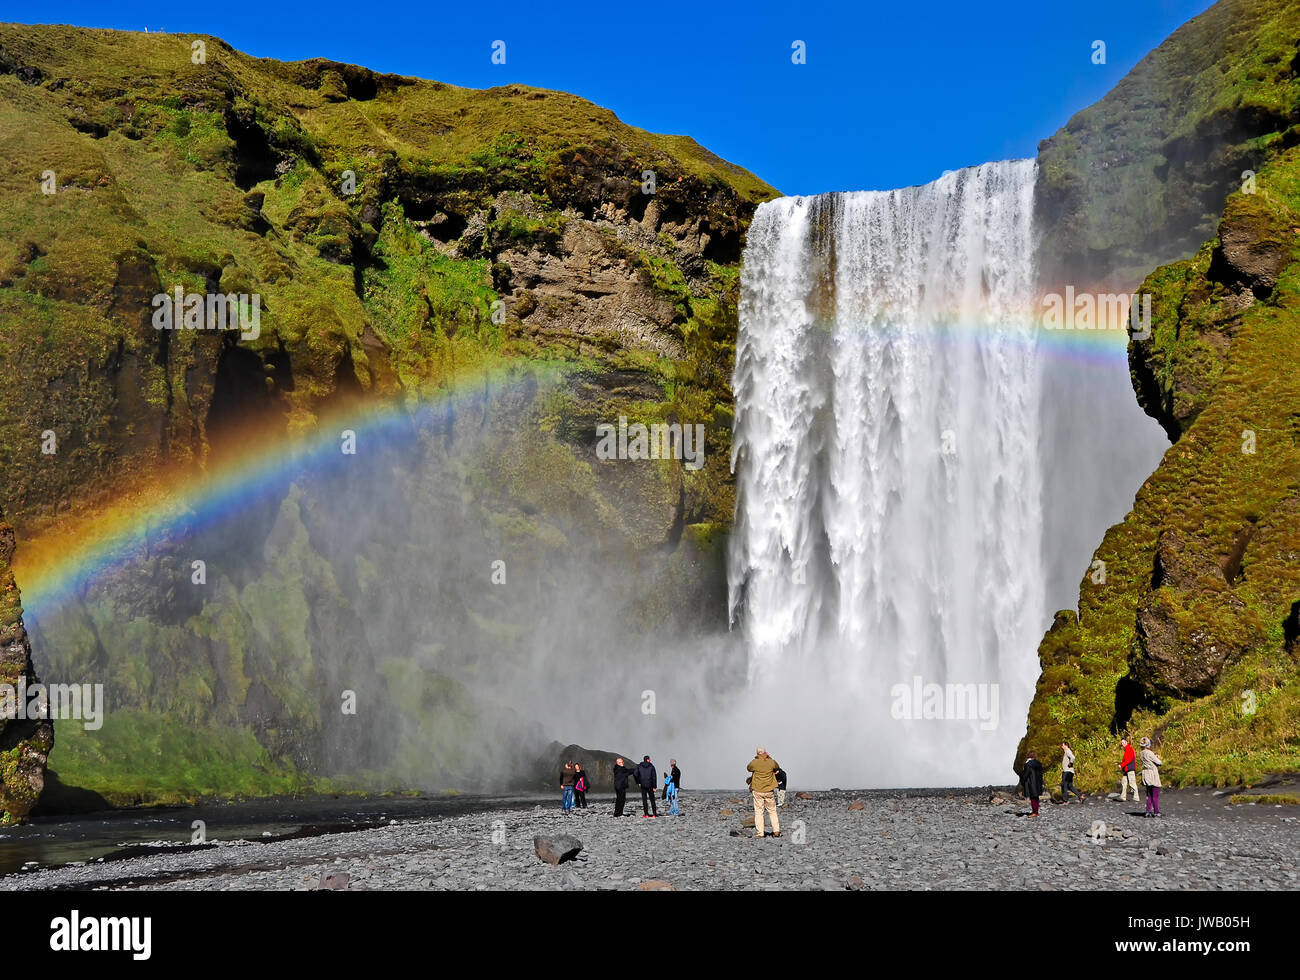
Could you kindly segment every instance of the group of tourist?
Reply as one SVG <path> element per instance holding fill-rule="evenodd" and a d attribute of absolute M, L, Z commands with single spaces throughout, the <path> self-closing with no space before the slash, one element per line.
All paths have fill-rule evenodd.
<path fill-rule="evenodd" d="M 590 787 L 590 783 L 588 775 L 581 765 L 571 761 L 565 763 L 561 771 L 560 784 L 562 795 L 562 812 L 568 812 L 576 808 L 586 809 L 586 794 Z"/>
<path fill-rule="evenodd" d="M 1161 786 L 1159 771 L 1164 761 L 1153 751 L 1151 740 L 1145 736 L 1140 739 L 1140 754 L 1136 752 L 1128 737 L 1124 735 L 1121 739 L 1120 784 L 1119 801 L 1127 803 L 1130 787 L 1134 803 L 1139 799 L 1137 771 L 1140 762 L 1142 783 L 1146 790 L 1146 811 L 1144 817 L 1159 818 L 1159 793 Z M 1020 788 L 1031 804 L 1031 817 L 1039 817 L 1039 799 L 1043 792 L 1043 767 L 1035 752 L 1030 751 L 1024 765 Z M 1076 789 L 1073 782 L 1076 771 L 1076 757 L 1068 742 L 1062 742 L 1061 789 L 1062 804 L 1069 804 L 1071 794 L 1083 802 L 1084 794 Z"/>
<path fill-rule="evenodd" d="M 760 745 L 747 767 L 749 786 L 753 801 L 755 837 L 763 838 L 769 835 L 764 828 L 770 819 L 772 837 L 781 837 L 778 808 L 785 805 L 787 778 L 785 771 Z M 1137 771 L 1140 763 L 1142 783 L 1146 790 L 1146 817 L 1159 818 L 1160 768 L 1164 762 L 1153 750 L 1150 737 L 1140 738 L 1140 753 L 1135 750 L 1128 737 L 1121 737 L 1120 783 L 1119 802 L 1127 802 L 1130 789 L 1135 803 L 1139 798 Z M 659 817 L 657 804 L 658 772 L 648 754 L 634 767 L 628 766 L 622 757 L 616 758 L 613 770 L 615 800 L 614 817 L 624 816 L 630 776 L 640 789 L 644 819 Z M 580 763 L 566 762 L 561 771 L 562 810 L 586 809 L 586 794 L 591 787 L 590 778 Z M 1044 771 L 1035 751 L 1030 751 L 1024 764 L 1019 789 L 1031 803 L 1030 817 L 1037 818 L 1044 787 Z M 1071 795 L 1083 802 L 1085 794 L 1075 788 L 1076 756 L 1068 742 L 1061 742 L 1061 803 L 1068 805 Z M 678 800 L 681 776 L 676 759 L 672 759 L 664 777 L 662 797 L 669 805 L 668 815 L 680 815 Z"/>
<path fill-rule="evenodd" d="M 787 775 L 761 745 L 747 768 L 754 810 L 755 836 L 761 838 L 769 835 L 765 832 L 766 820 L 770 819 L 772 837 L 781 837 L 777 808 L 786 804 Z M 614 817 L 624 816 L 630 777 L 640 789 L 644 820 L 659 817 L 656 796 L 659 775 L 649 755 L 645 755 L 637 766 L 628 766 L 622 757 L 617 757 L 612 771 L 615 797 Z M 566 761 L 561 771 L 562 811 L 568 812 L 576 808 L 586 809 L 586 793 L 590 787 L 589 777 L 580 764 Z M 673 758 L 664 774 L 662 797 L 669 804 L 668 815 L 680 816 L 678 801 L 682 773 Z"/>
<path fill-rule="evenodd" d="M 644 818 L 658 818 L 657 795 L 659 774 L 648 754 L 636 767 L 629 767 L 621 756 L 616 759 L 613 772 L 615 799 L 614 817 L 624 816 L 629 777 L 633 778 L 640 789 Z M 560 776 L 560 786 L 562 794 L 562 810 L 567 812 L 575 807 L 586 808 L 585 793 L 590 787 L 589 779 L 579 764 L 565 763 Z M 676 759 L 671 759 L 669 769 L 664 773 L 663 800 L 669 804 L 668 815 L 679 816 L 678 795 L 681 776 Z M 577 804 L 572 803 L 571 793 L 580 783 L 582 791 Z"/>

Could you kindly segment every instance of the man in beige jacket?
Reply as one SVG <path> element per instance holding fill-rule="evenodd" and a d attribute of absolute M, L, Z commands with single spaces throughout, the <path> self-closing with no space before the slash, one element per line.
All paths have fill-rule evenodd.
<path fill-rule="evenodd" d="M 756 757 L 748 764 L 747 769 L 751 774 L 751 790 L 753 797 L 755 832 L 756 839 L 765 837 L 765 826 L 764 813 L 769 814 L 774 837 L 781 837 L 775 797 L 777 782 L 776 773 L 780 767 L 776 761 L 769 756 L 764 748 L 760 746 L 756 750 Z"/>

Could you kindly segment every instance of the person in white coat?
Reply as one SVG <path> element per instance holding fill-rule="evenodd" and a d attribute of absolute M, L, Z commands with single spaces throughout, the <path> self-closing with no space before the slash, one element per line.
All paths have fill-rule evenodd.
<path fill-rule="evenodd" d="M 1061 745 L 1062 753 L 1062 782 L 1061 787 L 1062 801 L 1065 805 L 1069 803 L 1071 794 L 1076 795 L 1081 803 L 1084 798 L 1084 794 L 1075 788 L 1073 782 L 1075 774 L 1075 767 L 1076 757 L 1068 743 L 1064 741 Z"/>
<path fill-rule="evenodd" d="M 1151 748 L 1151 740 L 1147 737 L 1142 737 L 1140 741 L 1141 752 L 1140 757 L 1142 782 L 1146 789 L 1146 810 L 1145 817 L 1159 817 L 1159 791 L 1161 787 L 1159 772 L 1159 767 L 1163 764 L 1161 759 Z"/>

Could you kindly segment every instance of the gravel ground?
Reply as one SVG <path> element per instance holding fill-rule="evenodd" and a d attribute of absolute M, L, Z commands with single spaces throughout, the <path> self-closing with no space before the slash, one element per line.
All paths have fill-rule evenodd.
<path fill-rule="evenodd" d="M 638 800 L 633 817 L 613 818 L 611 801 L 593 796 L 590 809 L 563 815 L 557 801 L 526 808 L 392 824 L 381 828 L 269 843 L 211 841 L 204 850 L 178 844 L 172 852 L 0 876 L 0 890 L 88 889 L 299 890 L 333 886 L 356 890 L 625 890 L 665 883 L 678 890 L 909 889 L 1059 889 L 1254 890 L 1299 888 L 1300 818 L 1296 807 L 1228 806 L 1209 791 L 1164 791 L 1161 820 L 1142 819 L 1140 807 L 1091 797 L 1082 805 L 1043 804 L 1041 818 L 1028 820 L 1024 803 L 990 803 L 989 790 L 820 792 L 781 808 L 782 838 L 756 839 L 740 818 L 753 815 L 748 798 L 728 793 L 683 794 L 680 817 L 641 818 Z M 534 854 L 534 836 L 563 833 L 578 837 L 584 846 L 578 858 L 553 867 Z M 1098 838 L 1089 833 L 1097 820 L 1108 825 Z M 865 802 L 865 810 L 849 809 L 855 799 Z"/>

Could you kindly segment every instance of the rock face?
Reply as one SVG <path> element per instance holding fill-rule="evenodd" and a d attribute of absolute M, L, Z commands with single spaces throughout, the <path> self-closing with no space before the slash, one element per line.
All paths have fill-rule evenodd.
<path fill-rule="evenodd" d="M 30 718 L 8 717 L 7 705 L 17 709 L 16 697 L 22 681 L 27 689 L 38 682 L 31 658 L 31 648 L 23 622 L 20 593 L 10 568 L 15 543 L 13 531 L 0 512 L 0 686 L 0 825 L 25 822 L 36 803 L 44 786 L 47 759 L 54 742 L 52 720 Z"/>
<path fill-rule="evenodd" d="M 499 334 L 536 353 L 613 360 L 631 351 L 695 365 L 681 382 L 727 399 L 735 269 L 753 208 L 776 191 L 686 139 L 642 133 L 576 96 L 515 86 L 479 92 L 317 60 L 290 65 L 250 58 L 209 37 L 205 65 L 190 63 L 188 37 L 7 25 L 0 29 L 0 82 L 16 114 L 8 126 L 31 132 L 11 162 L 24 173 L 39 159 L 57 174 L 57 193 L 45 195 L 24 176 L 3 187 L 21 203 L 0 261 L 0 318 L 49 320 L 39 338 L 4 337 L 10 356 L 42 374 L 35 411 L 62 426 L 58 467 L 24 444 L 10 446 L 12 474 L 0 497 L 15 524 L 54 516 L 55 504 L 141 480 L 148 466 L 196 465 L 254 428 L 261 439 L 306 432 L 358 396 L 403 396 L 447 381 Z M 180 284 L 190 292 L 259 295 L 262 313 L 259 335 L 154 329 L 152 298 Z M 142 219 L 133 202 L 139 188 L 167 187 L 195 224 L 179 237 Z M 123 138 L 148 151 L 125 161 L 101 149 Z M 687 505 L 703 513 L 709 488 L 686 480 Z M 362 101 L 379 128 L 362 133 L 351 114 Z M 20 417 L 19 406 L 0 392 L 0 421 Z M 175 153 L 195 186 L 188 190 L 171 170 Z M 136 66 L 174 63 L 176 71 L 152 75 Z M 349 76 L 368 81 L 340 89 Z"/>
<path fill-rule="evenodd" d="M 575 859 L 583 848 L 582 842 L 573 836 L 564 834 L 535 836 L 534 841 L 535 853 L 543 862 L 554 865 Z"/>
<path fill-rule="evenodd" d="M 1244 313 L 1256 303 L 1270 299 L 1282 271 L 1290 262 L 1296 236 L 1287 215 L 1263 194 L 1235 194 L 1227 202 L 1216 240 L 1202 249 L 1194 263 L 1177 263 L 1149 277 L 1141 289 L 1152 292 L 1154 328 L 1149 337 L 1134 337 L 1130 342 L 1129 363 L 1135 391 L 1145 412 L 1158 421 L 1173 442 L 1179 440 L 1212 397 Z M 1175 354 L 1169 344 L 1171 331 L 1181 347 Z"/>

